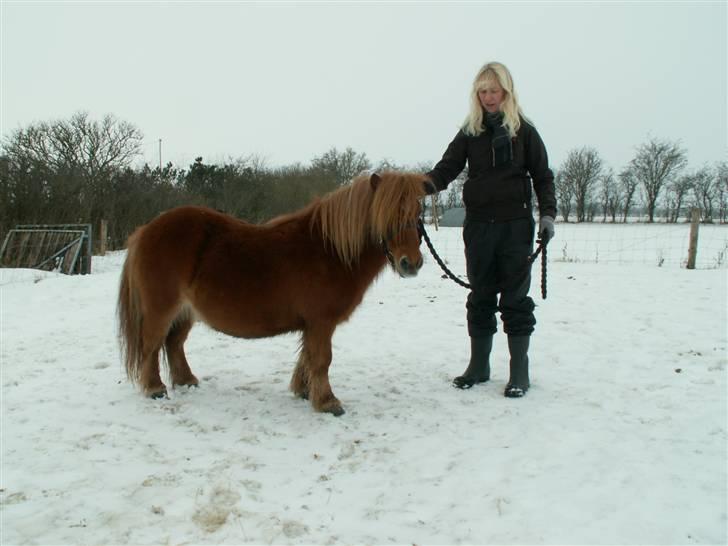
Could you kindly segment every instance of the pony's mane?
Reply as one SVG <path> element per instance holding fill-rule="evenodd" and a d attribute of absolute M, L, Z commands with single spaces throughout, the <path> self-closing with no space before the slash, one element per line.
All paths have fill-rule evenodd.
<path fill-rule="evenodd" d="M 394 235 L 407 224 L 416 221 L 420 209 L 419 200 L 425 195 L 424 176 L 419 174 L 388 171 L 378 174 L 380 180 L 376 188 L 372 184 L 370 175 L 359 175 L 348 185 L 326 195 L 312 205 L 311 228 L 318 227 L 325 241 L 330 244 L 343 262 L 350 267 L 356 264 L 364 248 L 371 243 L 377 243 L 383 239 Z"/>

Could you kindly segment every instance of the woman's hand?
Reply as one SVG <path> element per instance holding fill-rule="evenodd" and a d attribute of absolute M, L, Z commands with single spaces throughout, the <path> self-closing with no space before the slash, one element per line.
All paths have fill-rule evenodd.
<path fill-rule="evenodd" d="M 548 243 L 554 237 L 555 233 L 554 218 L 547 216 L 541 216 L 539 226 L 539 231 L 538 235 L 544 245 Z"/>

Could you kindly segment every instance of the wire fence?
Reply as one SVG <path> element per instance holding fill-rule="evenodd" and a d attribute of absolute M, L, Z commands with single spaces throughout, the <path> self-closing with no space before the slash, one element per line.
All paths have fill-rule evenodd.
<path fill-rule="evenodd" d="M 685 268 L 688 257 L 690 223 L 671 224 L 623 223 L 614 224 L 588 223 L 570 223 L 556 222 L 556 238 L 548 245 L 548 261 L 555 262 L 609 264 L 640 264 L 670 268 Z M 728 225 L 701 224 L 699 230 L 696 269 L 728 269 Z M 437 231 L 432 225 L 428 225 L 428 233 L 436 250 L 454 274 L 466 281 L 464 251 L 461 227 L 440 227 Z M 4 269 L 0 276 L 5 283 L 11 279 L 10 270 Z"/>
<path fill-rule="evenodd" d="M 592 263 L 603 264 L 644 264 L 659 267 L 686 268 L 689 246 L 690 224 L 656 224 L 628 223 L 624 224 L 576 223 L 556 222 L 556 237 L 548 245 L 548 259 L 552 262 Z M 701 224 L 699 230 L 696 269 L 728 269 L 728 225 Z M 464 275 L 464 245 L 462 239 L 462 227 L 441 227 L 436 231 L 433 226 L 428 226 L 428 232 L 438 252 L 458 275 Z"/>

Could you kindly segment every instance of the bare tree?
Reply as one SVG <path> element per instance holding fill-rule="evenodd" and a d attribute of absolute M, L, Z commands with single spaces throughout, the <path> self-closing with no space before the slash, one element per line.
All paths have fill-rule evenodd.
<path fill-rule="evenodd" d="M 11 161 L 24 160 L 46 165 L 56 170 L 74 171 L 82 173 L 92 179 L 110 172 L 116 168 L 124 168 L 140 153 L 143 136 L 139 130 L 130 123 L 116 119 L 113 115 L 107 115 L 100 122 L 91 120 L 87 112 L 80 112 L 73 115 L 70 119 L 51 122 L 42 122 L 17 130 L 4 140 L 3 145 L 5 152 Z"/>
<path fill-rule="evenodd" d="M 433 162 L 429 161 L 419 161 L 407 167 L 407 170 L 412 172 L 421 173 L 423 174 L 428 172 L 432 169 Z"/>
<path fill-rule="evenodd" d="M 131 124 L 107 115 L 100 121 L 91 120 L 86 112 L 79 112 L 67 120 L 37 123 L 15 131 L 3 139 L 3 151 L 10 164 L 10 170 L 22 177 L 22 172 L 34 173 L 33 182 L 42 184 L 43 188 L 34 200 L 37 207 L 47 202 L 53 208 L 42 213 L 47 221 L 68 217 L 83 218 L 95 225 L 108 214 L 113 186 L 111 180 L 114 173 L 130 166 L 132 160 L 141 152 L 142 133 Z"/>
<path fill-rule="evenodd" d="M 444 201 L 443 209 L 461 208 L 464 207 L 462 196 L 464 183 L 465 183 L 465 178 L 458 176 L 448 187 Z"/>
<path fill-rule="evenodd" d="M 603 215 L 603 222 L 606 222 L 608 214 L 611 218 L 612 222 L 616 222 L 616 217 L 619 201 L 619 189 L 615 178 L 613 169 L 610 168 L 605 171 L 600 180 L 601 182 L 601 204 Z"/>
<path fill-rule="evenodd" d="M 315 169 L 319 169 L 333 174 L 336 180 L 339 185 L 346 185 L 355 177 L 372 166 L 365 153 L 356 153 L 352 148 L 348 147 L 341 153 L 334 147 L 320 156 L 315 157 L 312 161 L 312 165 Z"/>
<path fill-rule="evenodd" d="M 379 172 L 384 171 L 399 171 L 406 170 L 405 166 L 397 163 L 389 158 L 384 158 L 377 163 L 374 167 L 374 170 Z"/>
<path fill-rule="evenodd" d="M 638 184 L 638 182 L 633 170 L 629 166 L 619 174 L 619 183 L 621 199 L 622 222 L 626 223 L 630 211 L 634 204 L 634 199 Z"/>
<path fill-rule="evenodd" d="M 677 178 L 667 185 L 666 190 L 667 190 L 665 202 L 666 214 L 667 222 L 676 223 L 682 215 L 682 210 L 686 200 L 693 186 L 695 179 L 695 175 L 684 175 Z"/>
<path fill-rule="evenodd" d="M 722 224 L 728 221 L 728 162 L 724 161 L 722 162 L 716 163 L 715 168 L 716 172 L 719 215 L 719 220 Z"/>
<path fill-rule="evenodd" d="M 588 219 L 592 190 L 601 175 L 603 162 L 596 150 L 588 147 L 584 147 L 570 151 L 565 162 L 560 169 L 560 175 L 564 180 L 565 184 L 572 187 L 576 208 L 577 221 L 582 222 Z"/>
<path fill-rule="evenodd" d="M 678 174 L 687 164 L 686 151 L 677 143 L 655 138 L 637 148 L 637 153 L 630 163 L 630 167 L 643 189 L 649 222 L 653 222 L 658 197 L 663 187 Z"/>
<path fill-rule="evenodd" d="M 554 181 L 556 193 L 558 208 L 563 218 L 564 222 L 569 222 L 569 219 L 573 205 L 574 195 L 574 188 L 572 181 L 563 177 L 560 170 L 555 171 L 555 177 Z"/>
<path fill-rule="evenodd" d="M 674 223 L 678 221 L 682 215 L 682 210 L 693 186 L 695 182 L 695 175 L 685 175 L 677 178 L 667 185 L 666 212 L 668 222 Z"/>
<path fill-rule="evenodd" d="M 715 208 L 719 198 L 718 193 L 719 180 L 717 170 L 714 171 L 705 165 L 692 176 L 692 188 L 694 193 L 697 206 L 701 209 L 701 214 L 703 222 L 712 223 L 714 219 Z"/>

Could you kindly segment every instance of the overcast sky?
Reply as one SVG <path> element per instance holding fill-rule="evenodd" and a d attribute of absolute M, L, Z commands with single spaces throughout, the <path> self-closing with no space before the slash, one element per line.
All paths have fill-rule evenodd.
<path fill-rule="evenodd" d="M 558 167 L 572 148 L 594 146 L 608 164 L 619 171 L 634 155 L 635 147 L 653 137 L 679 141 L 688 152 L 691 169 L 727 158 L 727 2 L 399 2 L 261 3 L 237 2 L 10 2 L 2 0 L 2 136 L 34 122 L 66 119 L 81 109 L 99 119 L 108 112 L 137 126 L 144 134 L 144 159 L 156 166 L 162 139 L 162 160 L 185 168 L 197 155 L 212 163 L 255 154 L 272 166 L 305 163 L 333 147 L 364 152 L 375 163 L 385 158 L 401 166 L 438 160 L 465 117 L 473 76 L 486 61 L 499 60 L 511 69 L 524 112 L 540 130 L 554 167 Z"/>

